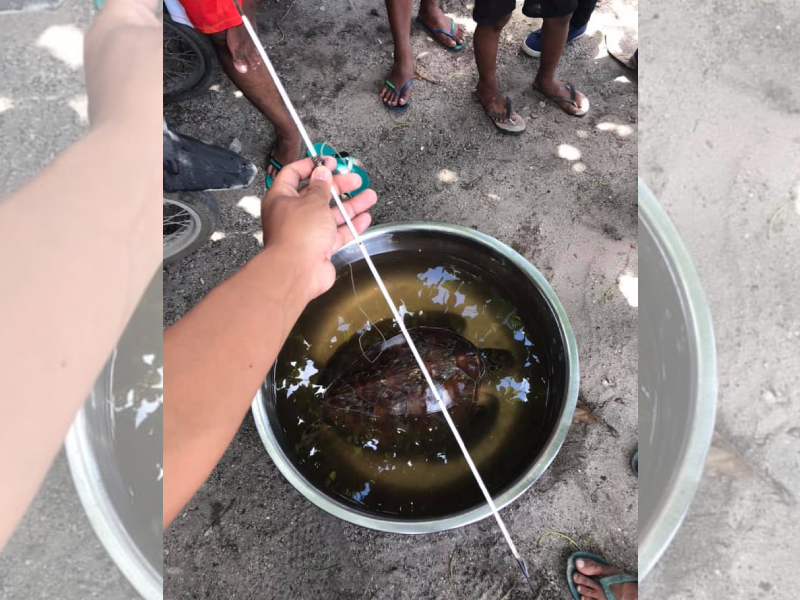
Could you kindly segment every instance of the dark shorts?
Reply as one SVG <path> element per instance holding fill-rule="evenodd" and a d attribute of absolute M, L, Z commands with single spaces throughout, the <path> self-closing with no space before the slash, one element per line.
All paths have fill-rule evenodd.
<path fill-rule="evenodd" d="M 522 10 L 525 15 L 532 18 L 558 18 L 572 14 L 578 6 L 578 0 L 526 0 Z M 475 0 L 473 19 L 480 25 L 492 25 L 513 12 L 516 6 L 515 0 Z"/>

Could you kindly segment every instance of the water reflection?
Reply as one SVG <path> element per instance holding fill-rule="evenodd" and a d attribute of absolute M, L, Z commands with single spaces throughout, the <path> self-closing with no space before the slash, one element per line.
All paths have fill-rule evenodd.
<path fill-rule="evenodd" d="M 531 386 L 527 378 L 518 381 L 515 377 L 503 377 L 496 387 L 502 398 L 511 401 L 527 402 Z"/>
<path fill-rule="evenodd" d="M 481 495 L 428 386 L 419 386 L 416 365 L 408 365 L 397 347 L 405 344 L 367 269 L 353 262 L 353 276 L 338 278 L 333 290 L 310 305 L 297 324 L 279 358 L 276 369 L 278 418 L 303 475 L 339 498 L 380 513 L 428 516 L 475 502 Z M 467 265 L 456 266 L 417 254 L 404 257 L 378 255 L 375 260 L 398 304 L 398 312 L 410 330 L 421 327 L 448 329 L 479 349 L 487 367 L 484 375 L 469 392 L 452 374 L 465 367 L 450 361 L 460 354 L 441 353 L 429 367 L 441 395 L 490 489 L 504 485 L 509 468 L 505 460 L 520 461 L 537 442 L 547 395 L 547 367 L 539 357 L 547 355 L 543 339 L 491 281 L 491 275 L 473 275 Z M 360 359 L 364 371 L 355 370 L 343 389 L 333 395 L 342 405 L 329 407 L 324 402 L 325 392 Z M 415 412 L 377 412 L 372 406 L 382 394 L 388 408 L 415 401 Z M 390 359 L 376 360 L 390 350 Z"/>

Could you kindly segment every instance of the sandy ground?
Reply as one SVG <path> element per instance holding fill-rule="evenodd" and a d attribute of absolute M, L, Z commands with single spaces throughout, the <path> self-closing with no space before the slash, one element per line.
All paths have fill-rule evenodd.
<path fill-rule="evenodd" d="M 617 289 L 617 277 L 637 274 L 637 79 L 607 55 L 602 33 L 625 33 L 635 45 L 637 2 L 605 2 L 593 19 L 590 34 L 566 50 L 561 73 L 591 98 L 592 110 L 585 119 L 571 118 L 533 94 L 530 87 L 536 62 L 518 53 L 519 45 L 533 23 L 517 12 L 503 35 L 499 57 L 501 84 L 529 125 L 526 134 L 516 140 L 497 135 L 471 96 L 476 77 L 471 46 L 463 54 L 447 54 L 416 29 L 411 44 L 433 82 L 418 81 L 409 113 L 397 116 L 384 110 L 376 94 L 390 64 L 391 40 L 382 3 L 362 1 L 295 3 L 281 24 L 286 40 L 275 27 L 290 5 L 285 1 L 264 7 L 259 14 L 262 37 L 312 135 L 362 159 L 381 201 L 374 211 L 375 222 L 437 220 L 475 227 L 515 247 L 545 274 L 566 307 L 576 333 L 581 359 L 582 399 L 606 425 L 575 423 L 555 463 L 532 489 L 503 513 L 519 548 L 529 561 L 539 599 L 565 598 L 564 565 L 571 548 L 563 539 L 551 536 L 538 543 L 545 531 L 563 532 L 635 572 L 637 551 L 637 483 L 628 462 L 637 445 L 637 311 Z M 165 534 L 165 596 L 169 598 L 531 598 L 493 522 L 487 521 L 452 532 L 422 537 L 386 535 L 343 523 L 311 505 L 283 479 L 267 456 L 249 415 L 216 471 Z M 250 190 L 220 194 L 224 237 L 165 270 L 165 324 L 171 324 L 258 251 L 259 216 L 250 208 L 264 191 L 262 174 Z M 273 142 L 270 127 L 223 76 L 210 93 L 164 110 L 175 129 L 225 147 L 238 138 L 243 153 L 261 166 Z M 473 30 L 469 9 L 452 1 L 447 10 Z"/>
<path fill-rule="evenodd" d="M 800 269 L 800 85 L 796 76 L 796 54 L 786 50 L 800 46 L 797 6 L 790 0 L 720 3 L 682 3 L 678 12 L 672 2 L 652 0 L 641 13 L 642 36 L 648 49 L 642 54 L 643 88 L 640 109 L 643 138 L 640 147 L 640 174 L 668 210 L 693 256 L 711 306 L 716 331 L 719 371 L 718 445 L 732 450 L 739 459 L 711 462 L 686 521 L 665 556 L 642 587 L 642 597 L 663 600 L 700 600 L 727 598 L 784 600 L 797 597 L 798 574 L 786 560 L 799 550 L 800 526 L 798 520 L 800 420 Z"/>
<path fill-rule="evenodd" d="M 56 10 L 14 14 L 0 14 L 0 166 L 0 198 L 36 174 L 57 155 L 85 132 L 85 95 L 81 65 L 82 32 L 88 28 L 93 14 L 92 4 L 85 0 L 66 0 Z M 98 598 L 106 600 L 134 600 L 138 595 L 110 559 L 90 526 L 72 482 L 65 457 L 60 453 L 27 514 L 0 557 L 0 599 L 9 600 L 44 598 L 67 600 Z"/>

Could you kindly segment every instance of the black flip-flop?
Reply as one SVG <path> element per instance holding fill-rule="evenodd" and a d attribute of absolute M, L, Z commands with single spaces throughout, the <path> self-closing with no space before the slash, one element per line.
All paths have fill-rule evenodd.
<path fill-rule="evenodd" d="M 498 113 L 484 109 L 485 114 L 489 117 L 491 121 L 500 132 L 505 135 L 512 135 L 517 136 L 522 134 L 526 128 L 525 122 L 520 115 L 516 115 L 517 121 L 512 121 L 512 114 L 514 114 L 511 107 L 511 102 L 509 98 L 506 98 L 506 113 Z M 501 119 L 507 121 L 504 123 L 499 123 L 494 119 Z"/>
<path fill-rule="evenodd" d="M 383 103 L 387 109 L 394 111 L 400 111 L 405 110 L 409 107 L 411 103 L 409 99 L 404 105 L 399 104 L 400 99 L 402 99 L 405 93 L 413 86 L 414 79 L 413 77 L 405 83 L 398 91 L 395 85 L 391 83 L 387 78 L 384 82 L 384 85 L 392 90 L 397 94 L 398 100 L 398 104 L 395 106 L 391 106 L 385 100 Z"/>
<path fill-rule="evenodd" d="M 570 93 L 569 97 L 552 96 L 548 95 L 538 88 L 534 81 L 533 88 L 534 90 L 542 94 L 547 99 L 553 102 L 567 114 L 571 116 L 581 117 L 588 113 L 590 107 L 588 98 L 584 97 L 586 104 L 582 110 L 577 101 L 577 90 L 571 83 L 567 83 L 566 86 Z M 574 106 L 580 112 L 574 113 L 569 112 L 560 105 L 563 101 Z"/>
<path fill-rule="evenodd" d="M 430 27 L 421 19 L 418 16 L 416 19 L 417 23 L 425 29 L 433 38 L 437 42 L 448 51 L 455 52 L 461 51 L 466 45 L 466 41 L 460 44 L 456 42 L 455 35 L 456 26 L 455 21 L 451 18 L 451 28 L 449 32 L 442 29 L 437 29 L 435 30 Z M 451 47 L 445 44 L 437 35 L 443 34 L 457 43 Z"/>

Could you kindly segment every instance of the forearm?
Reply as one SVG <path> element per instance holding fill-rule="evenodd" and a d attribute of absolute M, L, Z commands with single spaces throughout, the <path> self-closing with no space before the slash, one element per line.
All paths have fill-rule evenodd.
<path fill-rule="evenodd" d="M 4 543 L 38 487 L 71 422 L 160 262 L 159 223 L 159 175 L 142 156 L 152 156 L 160 151 L 158 122 L 153 133 L 128 131 L 109 127 L 97 129 L 66 151 L 34 181 L 0 203 L 0 313 L 3 323 L 0 339 L 0 377 L 5 384 L 0 400 L 0 480 L 9 484 L 0 486 L 0 548 Z"/>
<path fill-rule="evenodd" d="M 298 317 L 307 303 L 307 294 L 301 288 L 305 274 L 297 259 L 278 248 L 268 247 L 236 274 L 210 293 L 200 304 L 164 334 L 164 360 L 168 373 L 165 377 L 164 427 L 164 527 L 168 525 L 212 471 L 236 433 L 254 396 Z"/>

